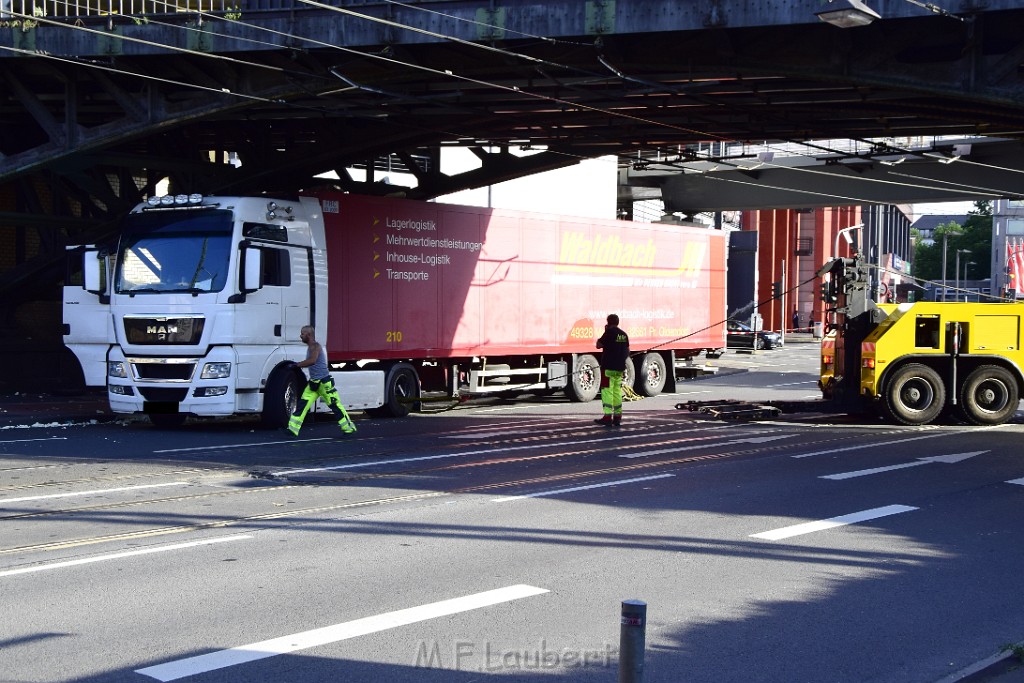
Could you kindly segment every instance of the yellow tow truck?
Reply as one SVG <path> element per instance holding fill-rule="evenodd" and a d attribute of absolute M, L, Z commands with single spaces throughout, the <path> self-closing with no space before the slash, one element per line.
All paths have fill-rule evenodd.
<path fill-rule="evenodd" d="M 908 425 L 927 425 L 948 412 L 969 423 L 980 425 L 1002 424 L 1015 416 L 1024 383 L 1024 351 L 1021 346 L 1023 303 L 922 302 L 898 304 L 875 304 L 869 296 L 869 269 L 860 258 L 833 259 L 817 273 L 831 275 L 823 290 L 823 298 L 836 314 L 836 325 L 823 340 L 819 386 L 835 410 L 843 412 L 877 412 L 889 420 Z"/>

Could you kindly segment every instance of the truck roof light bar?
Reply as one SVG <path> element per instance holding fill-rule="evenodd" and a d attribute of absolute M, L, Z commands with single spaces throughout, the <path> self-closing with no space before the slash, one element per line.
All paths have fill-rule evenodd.
<path fill-rule="evenodd" d="M 159 196 L 151 196 L 146 200 L 146 204 L 152 208 L 160 207 L 179 206 L 197 205 L 201 204 L 204 198 L 202 194 L 196 193 L 190 194 L 167 195 Z"/>

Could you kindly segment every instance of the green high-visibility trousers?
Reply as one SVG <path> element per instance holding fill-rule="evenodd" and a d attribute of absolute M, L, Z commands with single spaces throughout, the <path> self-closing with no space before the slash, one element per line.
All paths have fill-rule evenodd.
<path fill-rule="evenodd" d="M 289 420 L 288 429 L 293 435 L 298 436 L 306 415 L 317 398 L 322 398 L 338 419 L 338 424 L 344 433 L 352 433 L 356 432 L 356 427 L 344 407 L 339 396 L 332 378 L 328 377 L 320 381 L 310 380 L 301 395 L 295 410 Z"/>
<path fill-rule="evenodd" d="M 621 417 L 622 413 L 622 382 L 624 373 L 620 371 L 608 370 L 604 370 L 604 375 L 608 381 L 608 386 L 601 388 L 602 407 L 604 415 Z"/>

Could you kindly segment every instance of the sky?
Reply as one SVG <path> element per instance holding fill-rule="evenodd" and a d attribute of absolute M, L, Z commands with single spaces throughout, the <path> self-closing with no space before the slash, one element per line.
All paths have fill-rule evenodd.
<path fill-rule="evenodd" d="M 974 202 L 969 201 L 965 202 L 950 202 L 912 204 L 913 221 L 925 215 L 933 215 L 952 214 L 967 215 L 974 207 Z"/>
<path fill-rule="evenodd" d="M 486 187 L 458 192 L 438 198 L 442 202 L 510 209 L 518 209 L 585 217 L 614 218 L 616 210 L 616 185 L 618 178 L 615 157 L 605 157 L 600 159 L 586 160 L 577 165 L 549 172 L 536 174 Z M 912 221 L 926 215 L 966 215 L 975 207 L 972 201 L 911 204 Z M 452 175 L 479 167 L 480 161 L 467 150 L 459 148 L 442 148 L 441 171 Z M 411 186 L 415 181 L 411 178 L 400 178 L 401 174 L 390 174 L 392 183 Z M 353 176 L 359 178 L 360 171 L 352 170 Z"/>

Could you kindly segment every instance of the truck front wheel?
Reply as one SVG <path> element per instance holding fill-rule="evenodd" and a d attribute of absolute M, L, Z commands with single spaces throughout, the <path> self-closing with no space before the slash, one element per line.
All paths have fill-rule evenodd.
<path fill-rule="evenodd" d="M 969 374 L 961 389 L 958 414 L 967 422 L 977 425 L 992 425 L 1001 424 L 1013 417 L 1018 406 L 1019 394 L 1016 380 L 1007 369 L 995 365 L 986 365 L 978 368 Z"/>
<path fill-rule="evenodd" d="M 597 360 L 592 354 L 581 354 L 577 358 L 568 386 L 564 390 L 569 399 L 574 402 L 590 402 L 598 395 L 601 382 L 601 369 Z"/>
<path fill-rule="evenodd" d="M 891 415 L 894 420 L 905 425 L 918 425 L 929 424 L 939 416 L 945 404 L 946 397 L 944 384 L 936 371 L 925 365 L 912 363 L 898 369 L 885 390 L 886 414 Z"/>
<path fill-rule="evenodd" d="M 269 428 L 286 428 L 291 415 L 295 410 L 304 387 L 304 378 L 299 371 L 293 369 L 289 366 L 280 366 L 272 372 L 266 386 L 261 417 L 263 424 Z"/>
<path fill-rule="evenodd" d="M 661 355 L 655 352 L 651 352 L 644 355 L 636 381 L 636 391 L 646 397 L 653 397 L 659 395 L 664 388 L 667 378 L 667 366 Z"/>

